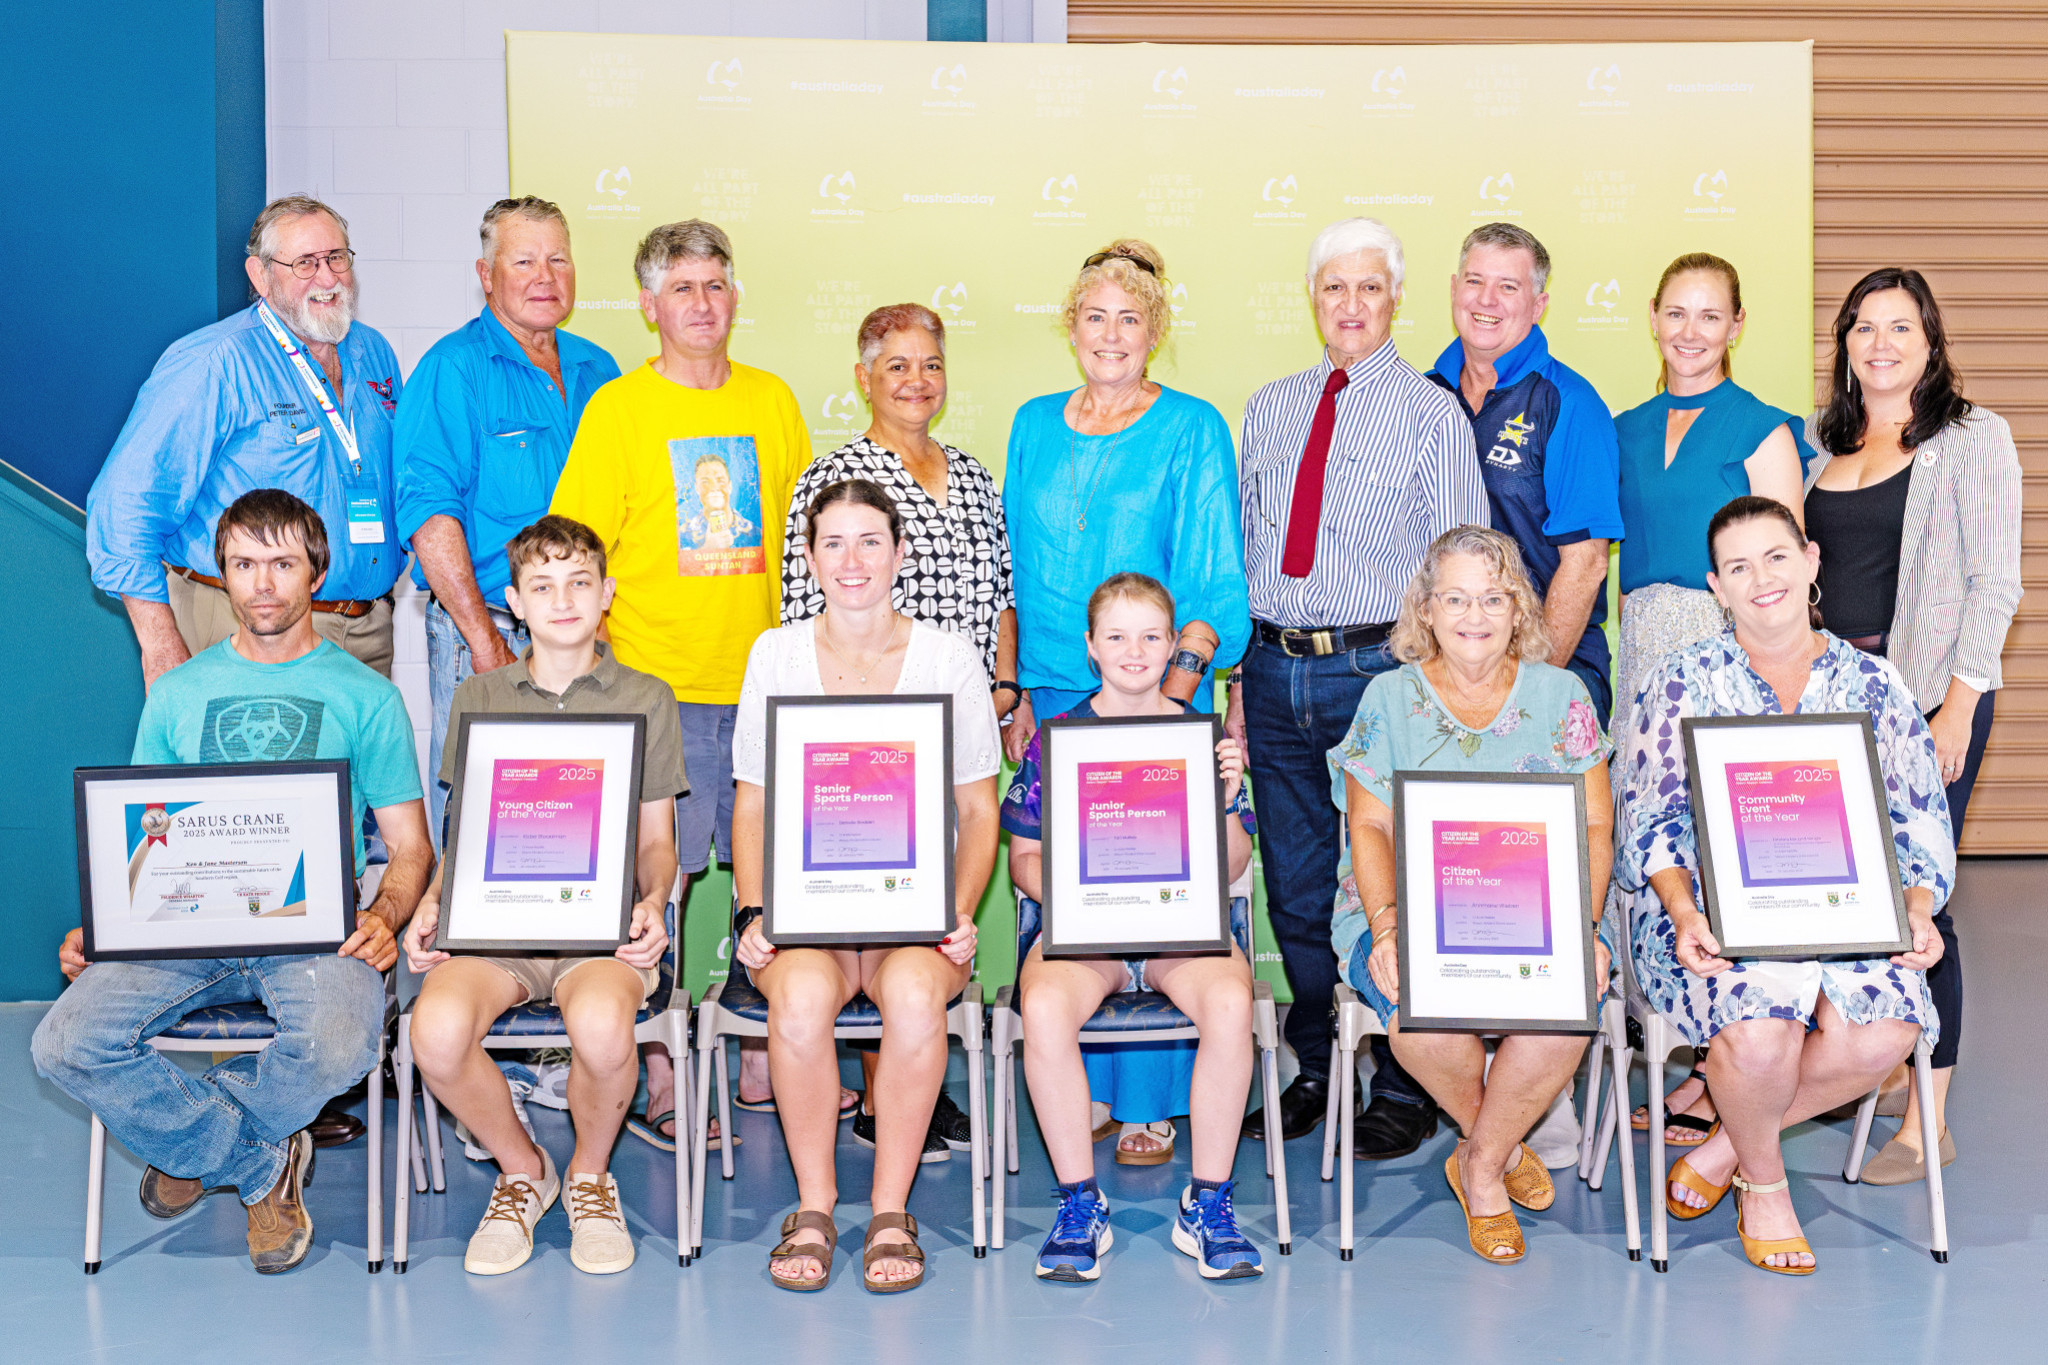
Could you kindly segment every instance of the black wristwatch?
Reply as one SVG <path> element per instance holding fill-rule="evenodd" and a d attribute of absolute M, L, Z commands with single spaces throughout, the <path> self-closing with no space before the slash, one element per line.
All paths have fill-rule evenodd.
<path fill-rule="evenodd" d="M 992 695 L 1006 689 L 1016 694 L 1020 701 L 1024 695 L 1024 691 L 1016 681 L 1007 679 L 1000 679 L 993 682 L 991 686 Z"/>
<path fill-rule="evenodd" d="M 733 920 L 732 937 L 736 941 L 743 935 L 747 928 L 764 915 L 763 907 L 757 906 L 750 906 L 737 909 Z"/>

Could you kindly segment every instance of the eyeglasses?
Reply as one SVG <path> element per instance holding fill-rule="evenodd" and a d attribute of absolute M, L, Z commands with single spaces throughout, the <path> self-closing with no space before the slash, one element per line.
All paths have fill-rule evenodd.
<path fill-rule="evenodd" d="M 1083 269 L 1099 266 L 1110 260 L 1117 259 L 1128 261 L 1132 265 L 1157 279 L 1158 272 L 1154 265 L 1139 257 L 1117 252 L 1104 251 L 1095 253 L 1084 260 Z"/>
<path fill-rule="evenodd" d="M 1506 615 L 1514 608 L 1515 602 L 1513 596 L 1504 592 L 1494 592 L 1478 598 L 1474 598 L 1460 592 L 1448 591 L 1431 594 L 1449 614 L 1461 617 L 1476 603 L 1482 612 L 1489 617 L 1498 617 Z"/>
<path fill-rule="evenodd" d="M 335 276 L 348 275 L 352 270 L 352 262 L 355 254 L 352 249 L 343 248 L 323 253 L 310 254 L 289 262 L 274 258 L 265 258 L 272 264 L 290 269 L 295 276 L 301 279 L 312 279 L 324 263 Z"/>

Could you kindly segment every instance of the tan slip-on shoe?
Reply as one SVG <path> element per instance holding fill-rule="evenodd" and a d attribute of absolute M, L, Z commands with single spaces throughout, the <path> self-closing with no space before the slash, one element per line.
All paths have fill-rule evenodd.
<path fill-rule="evenodd" d="M 1865 1164 L 1860 1174 L 1860 1183 L 1878 1186 L 1894 1186 L 1918 1182 L 1925 1179 L 1925 1165 L 1923 1155 L 1894 1136 L 1878 1153 Z M 1940 1137 L 1939 1148 L 1942 1167 L 1947 1167 L 1956 1160 L 1957 1150 L 1948 1130 L 1944 1129 Z"/>

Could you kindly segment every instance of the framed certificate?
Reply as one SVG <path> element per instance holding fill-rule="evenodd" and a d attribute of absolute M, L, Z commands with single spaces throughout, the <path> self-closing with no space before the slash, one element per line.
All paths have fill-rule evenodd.
<path fill-rule="evenodd" d="M 768 698 L 763 881 L 764 936 L 778 946 L 937 943 L 955 928 L 952 698 L 947 694 Z"/>
<path fill-rule="evenodd" d="M 1041 727 L 1043 951 L 1047 957 L 1229 953 L 1227 846 L 1223 791 L 1215 750 L 1223 735 L 1218 718 L 1193 712 L 1185 716 L 1055 719 Z"/>
<path fill-rule="evenodd" d="M 73 771 L 84 954 L 90 961 L 333 953 L 355 929 L 356 903 L 349 767 L 345 761 L 81 768 Z"/>
<path fill-rule="evenodd" d="M 626 941 L 636 895 L 635 870 L 646 717 L 638 714 L 470 713 L 460 717 L 454 785 L 450 794 L 437 949 L 459 955 L 606 955 Z"/>
<path fill-rule="evenodd" d="M 1688 718 L 1681 721 L 1706 913 L 1724 957 L 1791 960 L 1880 957 L 1911 950 L 1911 939 L 1871 717 L 1863 713 Z"/>
<path fill-rule="evenodd" d="M 1394 776 L 1401 1028 L 1418 1030 L 1589 1033 L 1597 1029 L 1597 998 L 1603 983 L 1595 980 L 1593 904 L 1586 831 L 1584 778 L 1577 774 L 1439 773 L 1403 770 Z"/>

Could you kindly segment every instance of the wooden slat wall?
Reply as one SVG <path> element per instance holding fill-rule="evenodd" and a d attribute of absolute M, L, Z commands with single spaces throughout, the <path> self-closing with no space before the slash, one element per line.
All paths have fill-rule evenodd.
<path fill-rule="evenodd" d="M 1863 0 L 1697 6 L 1522 0 L 1439 0 L 1435 3 L 1263 0 L 1068 0 L 1070 42 L 1391 43 L 1815 41 L 1815 374 L 1825 373 L 1833 313 L 1850 285 L 1871 267 L 1897 263 L 1923 269 L 1940 297 L 1969 395 L 2011 422 L 2026 473 L 2024 572 L 2028 593 L 2008 642 L 1996 725 L 1964 833 L 1964 851 L 1983 854 L 2048 853 L 2048 380 L 2048 0 L 1873 7 Z"/>

